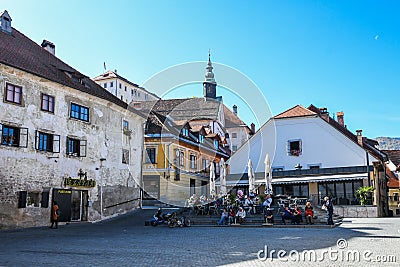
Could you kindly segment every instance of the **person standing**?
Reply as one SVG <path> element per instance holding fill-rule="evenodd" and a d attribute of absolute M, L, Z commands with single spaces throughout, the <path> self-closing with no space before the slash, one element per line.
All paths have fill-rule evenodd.
<path fill-rule="evenodd" d="M 59 210 L 59 207 L 57 201 L 54 201 L 53 204 L 51 211 L 51 224 L 50 228 L 53 228 L 53 225 L 55 225 L 55 229 L 59 228 L 58 227 Z"/>
<path fill-rule="evenodd" d="M 324 201 L 324 203 L 322 207 L 324 209 L 327 211 L 327 224 L 330 225 L 334 225 L 333 220 L 333 204 L 331 200 L 330 200 L 328 196 L 325 196 Z"/>

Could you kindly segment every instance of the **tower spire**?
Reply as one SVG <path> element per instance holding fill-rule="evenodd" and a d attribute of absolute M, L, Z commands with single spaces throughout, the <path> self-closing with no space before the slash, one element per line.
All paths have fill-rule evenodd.
<path fill-rule="evenodd" d="M 205 79 L 206 78 L 205 82 L 207 82 L 216 83 L 214 77 L 214 73 L 211 71 L 213 70 L 212 63 L 210 57 L 210 49 L 209 52 L 209 57 L 206 69 Z"/>
<path fill-rule="evenodd" d="M 209 48 L 208 55 L 208 62 L 206 68 L 205 80 L 203 83 L 203 85 L 204 97 L 209 98 L 216 99 L 216 88 L 217 84 L 214 78 L 213 68 L 211 60 L 210 51 L 210 49 Z"/>

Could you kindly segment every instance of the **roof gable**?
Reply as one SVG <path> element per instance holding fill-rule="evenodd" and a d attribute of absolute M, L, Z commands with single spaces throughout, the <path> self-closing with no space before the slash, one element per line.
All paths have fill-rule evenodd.
<path fill-rule="evenodd" d="M 301 117 L 314 116 L 318 114 L 300 105 L 297 105 L 293 107 L 273 117 L 275 119 L 290 118 L 297 117 Z"/>

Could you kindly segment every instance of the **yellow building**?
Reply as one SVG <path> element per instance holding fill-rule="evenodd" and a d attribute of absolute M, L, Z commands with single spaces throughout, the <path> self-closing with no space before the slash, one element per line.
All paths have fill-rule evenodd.
<path fill-rule="evenodd" d="M 179 206 L 183 206 L 188 199 L 193 195 L 209 197 L 210 193 L 209 183 L 210 177 L 210 164 L 215 164 L 215 169 L 216 179 L 219 175 L 219 163 L 221 159 L 228 160 L 231 151 L 226 146 L 226 139 L 219 134 L 213 132 L 211 128 L 207 125 L 199 125 L 199 120 L 194 120 L 182 123 L 178 122 L 174 122 L 171 118 L 165 117 L 154 111 L 149 113 L 145 131 L 145 143 L 143 171 L 143 180 L 145 193 L 143 199 L 143 205 L 150 205 L 160 201 L 163 203 Z M 164 100 L 160 100 L 158 105 L 162 105 Z"/>

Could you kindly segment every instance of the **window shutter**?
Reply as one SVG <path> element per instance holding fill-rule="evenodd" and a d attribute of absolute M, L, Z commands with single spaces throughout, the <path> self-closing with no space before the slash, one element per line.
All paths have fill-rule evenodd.
<path fill-rule="evenodd" d="M 35 133 L 35 149 L 38 150 L 39 148 L 39 131 L 36 130 Z"/>
<path fill-rule="evenodd" d="M 287 144 L 287 155 L 291 155 L 290 150 L 290 141 L 288 141 Z"/>
<path fill-rule="evenodd" d="M 3 130 L 3 126 L 4 125 L 0 124 L 0 143 L 2 143 L 2 138 L 3 140 L 2 134 Z"/>
<path fill-rule="evenodd" d="M 85 140 L 80 140 L 79 145 L 79 150 L 80 148 L 79 155 L 81 157 L 86 157 L 87 141 Z"/>
<path fill-rule="evenodd" d="M 28 128 L 20 128 L 19 145 L 21 147 L 27 148 L 25 147 L 27 147 L 28 137 Z"/>
<path fill-rule="evenodd" d="M 44 208 L 48 208 L 49 206 L 49 191 L 43 191 L 42 194 L 41 203 L 41 207 Z"/>
<path fill-rule="evenodd" d="M 55 153 L 59 153 L 60 151 L 60 135 L 53 135 L 53 151 L 51 152 Z"/>
<path fill-rule="evenodd" d="M 25 208 L 26 206 L 27 191 L 19 191 L 18 206 L 18 208 Z"/>

